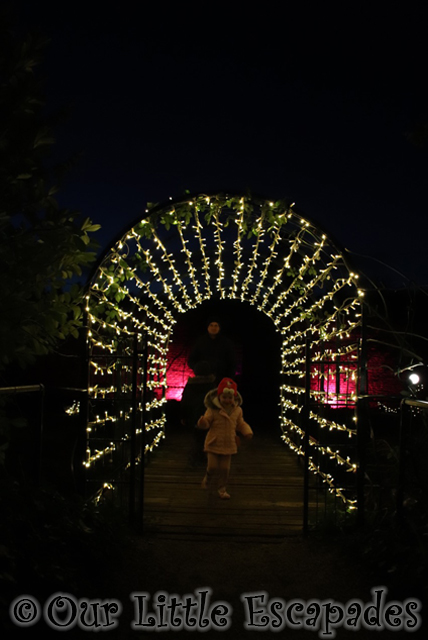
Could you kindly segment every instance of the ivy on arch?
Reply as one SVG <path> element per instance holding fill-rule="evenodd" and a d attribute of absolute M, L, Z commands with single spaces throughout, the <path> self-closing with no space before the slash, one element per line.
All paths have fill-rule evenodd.
<path fill-rule="evenodd" d="M 302 454 L 306 427 L 302 420 L 302 401 L 305 391 L 306 345 L 310 344 L 311 378 L 309 419 L 323 434 L 335 433 L 335 442 L 346 440 L 342 450 L 331 448 L 328 437 L 310 437 L 314 452 L 309 461 L 310 469 L 351 509 L 355 498 L 347 495 L 333 467 L 355 474 L 358 461 L 351 459 L 349 441 L 356 438 L 355 417 L 358 368 L 358 331 L 361 324 L 361 303 L 364 293 L 358 285 L 358 274 L 349 267 L 343 253 L 325 232 L 295 209 L 295 205 L 284 200 L 272 201 L 252 196 L 221 194 L 191 195 L 159 205 L 148 206 L 144 216 L 132 225 L 103 256 L 88 286 L 87 300 L 89 360 L 91 376 L 90 397 L 102 409 L 94 413 L 89 424 L 86 465 L 88 470 L 107 456 L 114 456 L 118 441 L 127 439 L 126 426 L 130 412 L 115 406 L 112 399 L 129 394 L 133 335 L 147 335 L 148 364 L 146 374 L 148 397 L 145 404 L 146 454 L 164 438 L 168 347 L 178 316 L 213 298 L 245 301 L 270 318 L 282 339 L 280 405 L 281 439 L 298 454 Z M 119 437 L 94 449 L 94 432 L 100 442 L 104 431 L 117 434 L 118 425 L 122 425 Z M 347 419 L 341 422 L 325 412 L 331 406 L 347 410 Z"/>

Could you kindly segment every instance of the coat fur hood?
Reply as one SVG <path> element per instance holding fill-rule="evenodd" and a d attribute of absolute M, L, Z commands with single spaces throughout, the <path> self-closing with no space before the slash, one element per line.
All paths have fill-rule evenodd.
<path fill-rule="evenodd" d="M 204 405 L 209 409 L 218 410 L 222 408 L 217 394 L 217 388 L 208 392 L 205 397 L 204 401 Z M 243 402 L 242 397 L 238 391 L 235 397 L 236 406 L 241 406 Z"/>

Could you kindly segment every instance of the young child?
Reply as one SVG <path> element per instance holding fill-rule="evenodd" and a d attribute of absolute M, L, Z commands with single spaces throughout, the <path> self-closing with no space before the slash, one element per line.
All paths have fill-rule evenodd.
<path fill-rule="evenodd" d="M 232 455 L 237 453 L 236 431 L 240 432 L 245 439 L 251 439 L 253 435 L 252 428 L 243 420 L 243 413 L 241 408 L 242 398 L 237 389 L 236 383 L 231 378 L 223 378 L 217 389 L 208 392 L 205 398 L 206 413 L 198 419 L 197 427 L 209 431 L 205 439 L 204 450 L 207 455 L 207 471 L 202 483 L 202 488 L 207 488 L 214 475 L 218 475 L 218 494 L 221 499 L 229 499 L 230 495 L 226 490 Z"/>

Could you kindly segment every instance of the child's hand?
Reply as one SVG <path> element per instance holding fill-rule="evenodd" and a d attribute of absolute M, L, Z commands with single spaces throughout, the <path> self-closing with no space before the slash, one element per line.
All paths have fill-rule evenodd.
<path fill-rule="evenodd" d="M 249 441 L 252 439 L 253 435 L 254 434 L 247 434 L 241 436 L 242 440 L 242 442 L 240 443 L 244 448 L 248 446 Z"/>
<path fill-rule="evenodd" d="M 202 429 L 209 429 L 209 423 L 205 416 L 201 416 L 198 421 L 196 426 Z"/>

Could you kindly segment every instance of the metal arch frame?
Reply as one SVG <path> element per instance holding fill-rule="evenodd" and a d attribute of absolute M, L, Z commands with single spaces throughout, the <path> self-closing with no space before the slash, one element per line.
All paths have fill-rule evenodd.
<path fill-rule="evenodd" d="M 90 297 L 91 293 L 91 289 L 94 284 L 103 265 L 108 262 L 109 258 L 112 254 L 114 248 L 124 237 L 129 230 L 144 220 L 158 218 L 168 209 L 202 197 L 214 198 L 219 197 L 224 198 L 238 198 L 242 197 L 247 198 L 257 205 L 268 202 L 268 200 L 259 196 L 220 194 L 187 194 L 183 197 L 170 200 L 164 203 L 155 205 L 154 207 L 146 211 L 144 216 L 140 217 L 133 223 L 127 226 L 125 231 L 117 235 L 116 239 L 110 247 L 104 251 L 88 279 L 87 288 L 87 296 Z M 328 240 L 328 244 L 339 254 L 345 268 L 349 273 L 356 272 L 351 266 L 349 258 L 345 256 L 345 252 L 333 238 L 330 234 L 324 233 Z M 293 209 L 294 216 L 303 217 L 320 234 L 324 234 L 323 229 L 317 224 L 310 220 L 298 210 Z M 305 383 L 305 398 L 309 397 L 311 391 L 308 389 L 309 379 L 306 374 Z M 305 461 L 308 468 L 309 446 L 305 446 Z M 365 364 L 360 361 L 360 377 L 365 368 Z M 306 355 L 305 362 L 305 366 L 308 371 L 309 359 Z M 363 301 L 361 301 L 361 308 L 363 308 Z M 305 406 L 309 403 L 305 400 Z M 310 431 L 306 429 L 307 435 Z M 291 206 L 289 203 L 284 206 Z"/>

